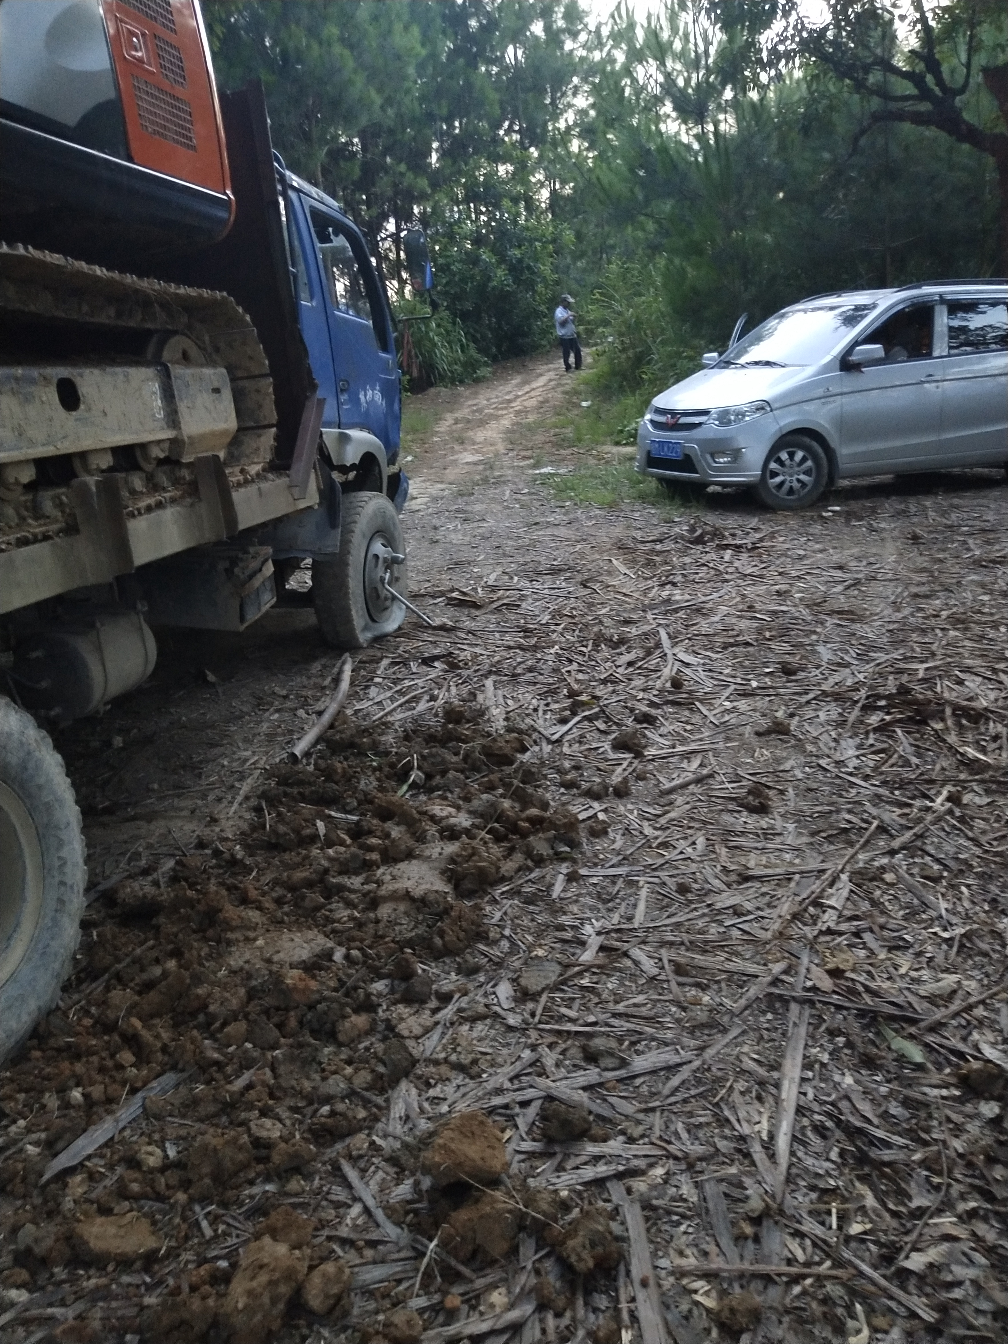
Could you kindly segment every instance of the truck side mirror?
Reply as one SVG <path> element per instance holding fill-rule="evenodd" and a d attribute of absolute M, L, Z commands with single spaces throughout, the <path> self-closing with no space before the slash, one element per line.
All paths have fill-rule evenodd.
<path fill-rule="evenodd" d="M 702 364 L 704 368 L 710 368 L 717 364 L 720 357 L 719 352 L 707 352 L 702 355 Z"/>
<path fill-rule="evenodd" d="M 843 359 L 842 367 L 846 369 L 860 369 L 867 366 L 883 363 L 885 359 L 885 350 L 883 344 L 871 343 L 866 343 L 857 346 Z"/>
<path fill-rule="evenodd" d="M 404 249 L 407 268 L 412 288 L 417 293 L 429 293 L 433 288 L 433 273 L 427 241 L 423 230 L 419 228 L 409 228 L 404 237 Z"/>

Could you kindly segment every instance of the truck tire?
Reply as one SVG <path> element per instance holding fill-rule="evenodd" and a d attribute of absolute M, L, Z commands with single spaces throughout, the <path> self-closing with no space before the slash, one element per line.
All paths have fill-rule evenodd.
<path fill-rule="evenodd" d="M 49 738 L 28 715 L 0 695 L 0 1062 L 16 1050 L 56 1002 L 79 941 L 86 872 L 80 814 L 62 761 Z"/>
<path fill-rule="evenodd" d="M 390 557 L 405 554 L 400 521 L 392 504 L 383 494 L 356 492 L 343 495 L 339 552 L 335 559 L 312 560 L 312 589 L 315 612 L 325 641 L 339 649 L 359 649 L 401 627 L 407 610 L 388 593 L 382 581 L 386 575 L 393 590 L 407 595 L 406 563 L 395 564 Z"/>

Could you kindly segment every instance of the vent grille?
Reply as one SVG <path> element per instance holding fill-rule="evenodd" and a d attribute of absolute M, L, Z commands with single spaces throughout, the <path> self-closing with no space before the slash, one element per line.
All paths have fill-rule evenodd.
<path fill-rule="evenodd" d="M 133 74 L 132 84 L 141 126 L 146 133 L 186 149 L 196 151 L 196 145 L 191 108 L 187 101 Z"/>
<path fill-rule="evenodd" d="M 697 464 L 691 458 L 684 455 L 681 459 L 669 459 L 657 457 L 649 453 L 647 459 L 647 465 L 648 469 L 665 473 L 689 475 L 699 475 Z"/>
<path fill-rule="evenodd" d="M 166 81 L 180 88 L 187 88 L 186 70 L 182 53 L 178 46 L 157 34 L 153 34 L 161 73 Z"/>
<path fill-rule="evenodd" d="M 176 28 L 170 0 L 118 0 L 124 6 L 135 11 L 172 34 L 176 34 Z"/>
<path fill-rule="evenodd" d="M 649 421 L 651 427 L 662 432 L 667 432 L 694 429 L 705 423 L 710 414 L 710 410 L 689 410 L 665 409 L 655 405 L 652 411 Z"/>

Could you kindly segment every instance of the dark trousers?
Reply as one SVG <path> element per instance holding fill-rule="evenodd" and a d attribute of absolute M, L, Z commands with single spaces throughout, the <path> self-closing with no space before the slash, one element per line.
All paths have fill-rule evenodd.
<path fill-rule="evenodd" d="M 579 371 L 582 366 L 582 352 L 577 337 L 561 337 L 561 343 L 565 370 L 570 371 L 570 360 L 572 353 L 574 358 L 574 368 Z"/>

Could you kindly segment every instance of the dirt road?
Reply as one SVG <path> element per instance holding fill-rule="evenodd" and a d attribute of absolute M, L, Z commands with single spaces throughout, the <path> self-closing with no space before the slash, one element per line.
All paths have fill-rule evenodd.
<path fill-rule="evenodd" d="M 430 618 L 355 660 L 348 710 L 303 768 L 281 762 L 331 693 L 336 664 L 305 613 L 272 613 L 245 637 L 167 635 L 151 684 L 61 740 L 86 821 L 93 892 L 76 969 L 61 1005 L 0 1079 L 0 1338 L 25 1341 L 418 1339 L 618 1340 L 624 1318 L 644 1340 L 995 1340 L 1007 1337 L 1008 815 L 1008 552 L 1005 485 L 994 476 L 841 489 L 814 513 L 783 519 L 727 493 L 680 515 L 648 504 L 606 511 L 557 502 L 537 468 L 585 465 L 554 423 L 577 386 L 553 359 L 500 368 L 485 385 L 424 397 L 429 428 L 409 446 L 414 489 L 405 517 L 413 597 Z M 150 1084 L 170 1088 L 81 1160 L 42 1183 L 49 1161 Z"/>

